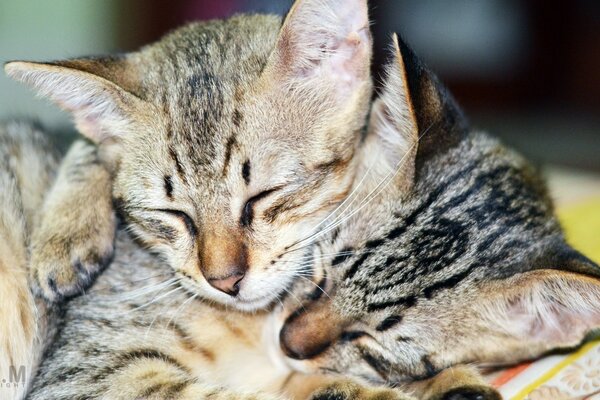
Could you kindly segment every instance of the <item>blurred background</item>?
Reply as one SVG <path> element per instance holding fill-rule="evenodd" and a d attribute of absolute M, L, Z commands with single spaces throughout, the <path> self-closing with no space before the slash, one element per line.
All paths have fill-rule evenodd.
<path fill-rule="evenodd" d="M 559 167 L 558 177 L 565 168 L 576 168 L 577 177 L 586 177 L 586 171 L 600 173 L 600 1 L 596 0 L 484 0 L 371 0 L 376 53 L 374 68 L 375 73 L 385 58 L 391 32 L 399 32 L 451 89 L 475 125 L 494 133 L 538 163 Z M 187 21 L 229 16 L 234 13 L 252 11 L 284 14 L 288 9 L 292 0 L 55 0 L 51 1 L 23 0 L 1 0 L 0 5 L 0 62 L 15 59 L 32 59 L 41 60 L 131 50 L 157 39 L 169 30 Z M 0 118 L 11 116 L 35 117 L 58 133 L 71 132 L 68 118 L 54 107 L 41 100 L 35 100 L 31 92 L 1 76 L 0 81 Z"/>

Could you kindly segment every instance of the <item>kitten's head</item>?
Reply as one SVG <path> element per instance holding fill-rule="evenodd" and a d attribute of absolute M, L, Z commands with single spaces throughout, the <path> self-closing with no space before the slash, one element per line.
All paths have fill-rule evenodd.
<path fill-rule="evenodd" d="M 289 363 L 299 370 L 337 372 L 385 382 L 400 382 L 429 377 L 449 366 L 462 363 L 503 364 L 539 356 L 550 350 L 578 345 L 591 330 L 600 326 L 600 268 L 566 244 L 544 187 L 534 170 L 520 157 L 485 135 L 470 132 L 450 96 L 402 43 L 395 48 L 395 62 L 390 65 L 383 94 L 376 103 L 363 152 L 363 169 L 357 176 L 357 203 L 371 199 L 367 206 L 346 222 L 329 240 L 323 240 L 316 255 L 317 287 L 305 288 L 303 307 L 290 298 L 284 326 L 279 335 Z"/>
<path fill-rule="evenodd" d="M 370 65 L 371 45 L 366 0 L 298 0 L 284 21 L 272 15 L 238 16 L 227 20 L 195 23 L 176 30 L 158 42 L 136 52 L 117 57 L 77 59 L 50 63 L 11 62 L 5 66 L 8 75 L 31 85 L 72 113 L 79 130 L 99 146 L 104 159 L 114 171 L 114 196 L 136 235 L 164 256 L 181 275 L 185 286 L 212 300 L 249 310 L 268 306 L 290 283 L 296 272 L 291 266 L 300 264 L 304 256 L 303 244 L 314 228 L 346 194 L 354 177 L 353 158 L 365 122 L 371 95 Z"/>

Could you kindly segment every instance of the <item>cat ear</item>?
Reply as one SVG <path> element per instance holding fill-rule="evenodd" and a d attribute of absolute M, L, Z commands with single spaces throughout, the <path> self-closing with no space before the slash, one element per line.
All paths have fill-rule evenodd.
<path fill-rule="evenodd" d="M 130 116 L 144 109 L 142 100 L 125 88 L 133 88 L 131 73 L 123 63 L 114 59 L 82 59 L 48 63 L 16 61 L 7 63 L 4 67 L 7 75 L 36 89 L 39 95 L 50 99 L 72 114 L 78 130 L 95 143 L 103 143 L 126 133 L 131 123 Z"/>
<path fill-rule="evenodd" d="M 416 170 L 428 159 L 436 154 L 442 153 L 459 143 L 469 129 L 468 123 L 459 106 L 447 89 L 427 67 L 420 61 L 409 47 L 403 40 L 398 39 L 398 50 L 404 66 L 404 71 L 409 95 L 413 108 L 420 137 L 419 142 L 419 147 L 416 158 Z"/>
<path fill-rule="evenodd" d="M 369 123 L 369 140 L 376 140 L 378 149 L 370 149 L 367 154 L 377 158 L 374 162 L 385 162 L 385 174 L 394 173 L 396 181 L 400 183 L 403 192 L 409 192 L 414 182 L 415 166 L 415 161 L 418 145 L 418 126 L 406 79 L 406 71 L 399 47 L 398 36 L 393 34 L 393 60 L 386 66 L 384 84 L 380 97 L 374 102 Z"/>
<path fill-rule="evenodd" d="M 525 346 L 542 346 L 548 349 L 569 348 L 580 344 L 591 331 L 600 327 L 600 267 L 565 244 L 560 252 L 544 257 L 543 262 L 546 267 L 517 275 L 503 282 L 501 287 L 488 288 L 490 292 L 498 294 L 493 301 L 485 306 L 484 314 L 514 337 L 522 341 Z"/>
<path fill-rule="evenodd" d="M 367 0 L 297 0 L 285 19 L 274 50 L 269 60 L 266 71 L 277 80 L 289 86 L 301 86 L 315 79 L 320 80 L 319 90 L 333 90 L 338 99 L 345 99 L 360 85 L 370 81 L 371 37 L 369 27 Z"/>

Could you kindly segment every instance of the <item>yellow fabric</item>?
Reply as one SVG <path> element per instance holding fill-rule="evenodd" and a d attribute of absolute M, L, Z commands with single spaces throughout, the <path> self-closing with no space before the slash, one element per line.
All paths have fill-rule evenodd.
<path fill-rule="evenodd" d="M 600 198 L 596 198 L 576 205 L 568 206 L 558 210 L 558 215 L 566 234 L 567 239 L 571 245 L 591 259 L 600 265 Z"/>

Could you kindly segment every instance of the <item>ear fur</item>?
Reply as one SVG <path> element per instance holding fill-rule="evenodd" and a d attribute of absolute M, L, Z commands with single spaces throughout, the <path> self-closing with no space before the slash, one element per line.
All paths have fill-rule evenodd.
<path fill-rule="evenodd" d="M 416 164 L 417 171 L 421 169 L 422 165 L 431 157 L 457 145 L 468 132 L 469 128 L 468 122 L 459 106 L 447 89 L 427 67 L 419 60 L 411 49 L 403 40 L 399 39 L 398 44 L 399 51 L 404 64 L 406 80 L 420 136 Z"/>
<path fill-rule="evenodd" d="M 313 79 L 321 80 L 320 90 L 333 90 L 338 99 L 343 99 L 353 92 L 361 83 L 370 82 L 371 36 L 369 29 L 368 12 L 366 0 L 297 0 L 283 23 L 275 48 L 265 71 L 277 80 L 289 86 L 295 87 L 313 83 Z"/>
<path fill-rule="evenodd" d="M 111 76 L 107 66 L 102 61 L 88 60 L 73 60 L 55 63 L 40 63 L 19 61 L 9 62 L 4 67 L 7 75 L 36 89 L 39 95 L 48 98 L 73 115 L 75 123 L 79 131 L 95 143 L 102 143 L 108 140 L 117 138 L 126 133 L 131 123 L 130 114 L 140 112 L 145 109 L 145 102 L 116 83 L 91 71 L 98 70 L 102 75 Z"/>
<path fill-rule="evenodd" d="M 415 168 L 415 161 L 418 145 L 418 127 L 407 83 L 406 72 L 400 51 L 397 35 L 393 34 L 393 59 L 386 68 L 386 75 L 382 92 L 379 98 L 374 103 L 369 124 L 369 135 L 377 140 L 379 149 L 370 152 L 381 161 L 381 154 L 385 155 L 382 159 L 386 162 L 387 172 L 396 174 L 395 178 L 402 187 L 403 192 L 410 191 L 414 182 Z"/>
<path fill-rule="evenodd" d="M 581 256 L 570 260 L 565 260 L 563 265 L 551 266 L 558 269 L 541 269 L 523 273 L 504 281 L 502 287 L 490 288 L 490 294 L 497 293 L 485 307 L 485 315 L 513 336 L 526 343 L 543 343 L 550 349 L 573 347 L 579 345 L 591 331 L 600 327 L 600 290 L 599 267 Z M 597 271 L 593 276 L 571 271 Z M 589 265 L 580 265 L 583 261 Z"/>

